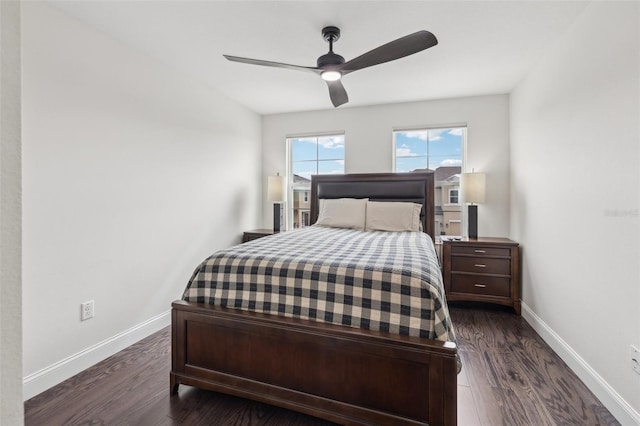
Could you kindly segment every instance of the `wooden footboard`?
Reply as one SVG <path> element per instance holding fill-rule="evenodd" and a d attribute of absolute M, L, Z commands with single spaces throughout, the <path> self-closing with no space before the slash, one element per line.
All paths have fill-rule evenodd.
<path fill-rule="evenodd" d="M 172 370 L 170 374 L 171 393 L 176 394 L 180 383 L 260 401 L 347 425 L 372 424 L 456 425 L 457 395 L 456 348 L 453 343 L 368 331 L 328 324 L 177 301 L 172 305 Z"/>

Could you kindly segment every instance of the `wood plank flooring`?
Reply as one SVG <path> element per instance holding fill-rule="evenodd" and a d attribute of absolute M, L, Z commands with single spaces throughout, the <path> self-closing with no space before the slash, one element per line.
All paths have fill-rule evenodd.
<path fill-rule="evenodd" d="M 455 305 L 450 308 L 464 369 L 458 377 L 458 425 L 615 425 L 620 424 L 522 318 L 506 311 L 484 307 Z M 243 399 L 188 387 L 181 385 L 178 397 L 169 397 L 170 343 L 170 329 L 166 328 L 58 385 L 25 402 L 25 422 L 27 426 L 52 425 L 237 425 L 292 425 L 333 425 L 328 422 L 290 411 Z"/>

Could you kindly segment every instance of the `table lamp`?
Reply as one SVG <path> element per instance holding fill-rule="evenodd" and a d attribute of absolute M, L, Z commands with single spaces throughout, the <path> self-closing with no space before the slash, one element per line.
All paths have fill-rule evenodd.
<path fill-rule="evenodd" d="M 485 199 L 485 187 L 486 177 L 484 173 L 464 173 L 461 180 L 464 202 L 469 203 L 468 208 L 468 238 L 478 238 L 477 217 L 477 206 L 473 203 L 484 203 Z"/>
<path fill-rule="evenodd" d="M 274 233 L 280 232 L 283 228 L 284 222 L 283 218 L 282 203 L 284 196 L 284 188 L 285 186 L 284 177 L 277 175 L 268 177 L 268 192 L 267 196 L 268 200 L 274 203 L 273 216 L 273 227 Z"/>

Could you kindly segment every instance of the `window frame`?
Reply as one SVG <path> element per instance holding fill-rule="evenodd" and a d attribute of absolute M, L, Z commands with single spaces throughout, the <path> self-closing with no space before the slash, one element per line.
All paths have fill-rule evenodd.
<path fill-rule="evenodd" d="M 292 200 L 286 208 L 286 229 L 292 230 L 294 225 L 294 192 L 293 153 L 293 140 L 298 139 L 305 139 L 316 138 L 316 147 L 318 144 L 317 139 L 321 138 L 330 137 L 342 136 L 343 140 L 343 158 L 319 159 L 318 150 L 316 150 L 316 159 L 307 161 L 316 163 L 316 173 L 319 168 L 319 163 L 327 161 L 343 161 L 343 166 L 342 173 L 346 173 L 346 132 L 343 130 L 337 131 L 318 132 L 299 134 L 286 135 L 286 152 L 287 178 L 286 187 L 287 201 Z M 311 190 L 309 186 L 308 192 L 310 197 Z"/>
<path fill-rule="evenodd" d="M 397 173 L 396 137 L 396 133 L 404 132 L 419 131 L 446 130 L 457 129 L 463 129 L 462 140 L 462 153 L 461 151 L 462 162 L 461 169 L 464 174 L 467 154 L 467 141 L 468 125 L 465 123 L 456 123 L 458 124 L 440 125 L 419 126 L 401 127 L 394 127 L 392 130 L 391 140 L 392 162 L 392 172 Z M 428 167 L 429 150 L 427 146 L 427 162 L 426 166 Z"/>
<path fill-rule="evenodd" d="M 403 127 L 393 128 L 391 140 L 392 160 L 392 169 L 394 173 L 400 173 L 397 169 L 398 158 L 411 158 L 409 157 L 397 157 L 397 139 L 396 134 L 404 132 L 445 130 L 462 129 L 461 140 L 461 148 L 460 157 L 461 161 L 460 168 L 460 173 L 466 173 L 467 153 L 467 147 L 468 123 L 457 123 L 453 124 Z M 448 188 L 446 200 L 441 200 L 441 206 L 451 208 L 460 207 L 460 219 L 448 219 L 445 223 L 445 213 L 444 211 L 440 222 L 438 222 L 438 217 L 434 218 L 436 224 L 440 223 L 442 229 L 435 227 L 436 233 L 442 232 L 446 235 L 449 222 L 460 222 L 460 232 L 464 235 L 464 229 L 467 219 L 465 210 L 462 201 L 462 195 L 460 186 L 459 184 L 455 187 Z M 427 143 L 424 168 L 429 169 L 429 165 L 431 151 L 429 147 L 432 141 L 427 140 Z M 458 203 L 451 203 L 451 190 L 458 190 Z M 442 187 L 439 197 L 444 198 L 444 187 Z M 440 242 L 440 234 L 434 236 L 436 242 Z M 429 170 L 434 170 L 441 166 L 439 166 Z M 439 203 L 436 199 L 436 207 Z"/>
<path fill-rule="evenodd" d="M 448 201 L 447 205 L 461 205 L 460 200 L 460 186 L 456 186 L 458 187 L 453 187 L 448 189 Z M 452 197 L 452 193 L 453 191 L 457 192 L 456 196 L 457 202 L 453 202 L 451 201 Z"/>

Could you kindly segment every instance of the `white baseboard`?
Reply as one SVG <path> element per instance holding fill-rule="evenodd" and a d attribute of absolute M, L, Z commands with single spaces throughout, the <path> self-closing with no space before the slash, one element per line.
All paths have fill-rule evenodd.
<path fill-rule="evenodd" d="M 522 316 L 583 382 L 622 425 L 633 425 L 640 426 L 640 414 L 600 376 L 597 372 L 552 329 L 526 304 L 522 302 Z"/>
<path fill-rule="evenodd" d="M 77 374 L 129 346 L 169 325 L 171 317 L 171 311 L 169 310 L 118 334 L 81 351 L 45 368 L 23 378 L 23 397 L 25 401 Z"/>

